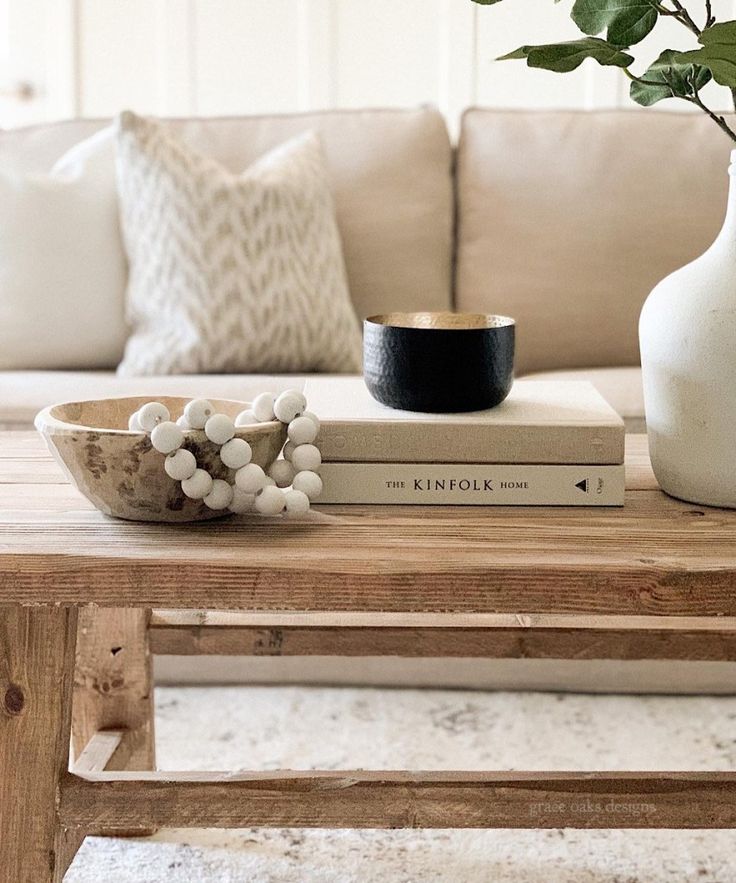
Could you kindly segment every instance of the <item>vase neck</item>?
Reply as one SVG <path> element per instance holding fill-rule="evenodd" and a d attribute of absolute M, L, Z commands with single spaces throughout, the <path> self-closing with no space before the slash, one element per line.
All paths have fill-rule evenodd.
<path fill-rule="evenodd" d="M 731 150 L 731 160 L 729 168 L 729 190 L 726 214 L 724 222 L 719 238 L 723 236 L 728 236 L 731 238 L 736 238 L 736 150 Z"/>

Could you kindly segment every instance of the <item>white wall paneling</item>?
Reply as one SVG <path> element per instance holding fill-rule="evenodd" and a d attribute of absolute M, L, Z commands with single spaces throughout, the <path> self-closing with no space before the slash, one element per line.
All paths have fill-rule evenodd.
<path fill-rule="evenodd" d="M 23 125 L 54 118 L 74 116 L 78 112 L 76 35 L 77 29 L 75 0 L 0 0 L 0 127 Z"/>
<path fill-rule="evenodd" d="M 439 105 L 455 132 L 461 109 L 474 103 L 497 107 L 590 108 L 628 106 L 628 82 L 617 69 L 604 69 L 590 62 L 568 75 L 526 70 L 522 62 L 495 62 L 496 57 L 525 43 L 574 38 L 578 33 L 569 18 L 570 1 L 515 0 L 483 8 L 465 0 L 264 0 L 0 0 L 0 93 L 16 82 L 32 82 L 36 90 L 34 101 L 22 103 L 0 96 L 0 124 L 8 125 L 72 115 L 109 116 L 126 107 L 159 115 L 234 114 L 305 110 L 334 107 Z M 642 57 L 639 71 L 665 47 L 684 48 L 693 43 L 685 30 L 670 20 L 636 50 Z M 736 0 L 719 0 L 715 11 L 722 17 L 736 17 Z M 688 5 L 698 20 L 702 19 L 703 0 L 689 0 Z M 724 97 L 713 100 L 725 108 Z"/>

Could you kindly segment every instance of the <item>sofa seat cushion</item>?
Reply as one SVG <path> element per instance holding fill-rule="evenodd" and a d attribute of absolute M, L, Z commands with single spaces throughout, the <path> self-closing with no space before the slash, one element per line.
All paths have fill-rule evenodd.
<path fill-rule="evenodd" d="M 228 374 L 151 376 L 147 377 L 121 377 L 110 371 L 0 371 L 0 425 L 4 428 L 29 428 L 38 410 L 57 402 L 131 395 L 176 395 L 227 398 L 248 401 L 261 391 L 280 392 L 289 388 L 303 388 L 307 375 Z M 523 379 L 590 381 L 625 420 L 630 431 L 643 431 L 644 406 L 640 368 L 619 368 L 545 372 L 528 375 Z"/>
<path fill-rule="evenodd" d="M 303 388 L 306 377 L 302 375 L 231 374 L 150 376 L 146 377 L 121 377 L 110 371 L 66 372 L 62 371 L 0 372 L 0 427 L 6 429 L 31 427 L 38 411 L 52 403 L 131 395 L 150 395 L 152 399 L 160 395 L 177 395 L 250 401 L 260 392 L 269 391 L 278 393 L 290 388 Z"/>
<path fill-rule="evenodd" d="M 643 393 L 641 367 L 620 367 L 618 368 L 603 368 L 566 371 L 551 371 L 525 375 L 523 379 L 545 380 L 590 381 L 624 420 L 628 432 L 641 432 L 645 431 Z"/>

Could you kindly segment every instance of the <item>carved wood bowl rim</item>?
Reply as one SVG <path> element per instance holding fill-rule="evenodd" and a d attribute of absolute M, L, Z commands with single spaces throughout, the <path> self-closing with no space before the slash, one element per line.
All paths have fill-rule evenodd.
<path fill-rule="evenodd" d="M 97 408 L 114 403 L 122 413 L 125 407 L 126 420 L 136 410 L 146 403 L 154 401 L 161 402 L 170 409 L 172 421 L 183 412 L 183 407 L 192 400 L 192 396 L 158 395 L 147 395 L 143 396 L 120 396 L 58 402 L 44 408 L 36 416 L 34 423 L 37 430 L 43 434 L 47 432 L 68 434 L 82 432 L 93 432 L 101 435 L 130 437 L 147 435 L 145 432 L 130 430 L 126 426 L 98 426 L 61 417 L 64 409 L 79 408 Z M 283 431 L 283 425 L 275 420 L 235 428 L 237 437 L 277 433 Z M 234 419 L 241 411 L 250 408 L 250 402 L 227 399 L 214 399 L 209 399 L 217 412 L 225 413 Z M 195 433 L 204 439 L 204 430 L 188 430 L 187 433 Z M 171 410 L 178 406 L 179 411 Z"/>

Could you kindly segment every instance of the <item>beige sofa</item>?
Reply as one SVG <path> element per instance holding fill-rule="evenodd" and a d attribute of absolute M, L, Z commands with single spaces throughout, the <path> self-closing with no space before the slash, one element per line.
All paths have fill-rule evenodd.
<path fill-rule="evenodd" d="M 408 110 L 376 110 L 170 122 L 192 144 L 237 171 L 289 136 L 311 127 L 320 130 L 331 173 L 352 296 L 359 316 L 388 310 L 447 309 L 504 313 L 517 318 L 518 375 L 589 378 L 635 430 L 644 427 L 636 329 L 640 305 L 655 282 L 702 251 L 717 232 L 725 208 L 728 144 L 707 119 L 688 114 L 628 112 L 529 112 L 470 109 L 463 117 L 458 147 L 454 151 L 442 116 L 431 108 Z M 585 689 L 657 689 L 731 691 L 735 666 L 718 663 L 593 663 L 361 660 L 335 665 L 327 660 L 166 660 L 158 673 L 165 678 L 281 679 Z M 204 395 L 247 399 L 256 391 L 299 385 L 304 378 L 242 375 L 121 379 L 109 364 L 92 371 L 60 371 L 50 364 L 41 370 L 0 371 L 0 426 L 29 427 L 36 412 L 51 401 L 129 393 Z M 66 149 L 105 125 L 107 121 L 72 121 L 0 133 L 0 166 L 46 171 Z"/>

